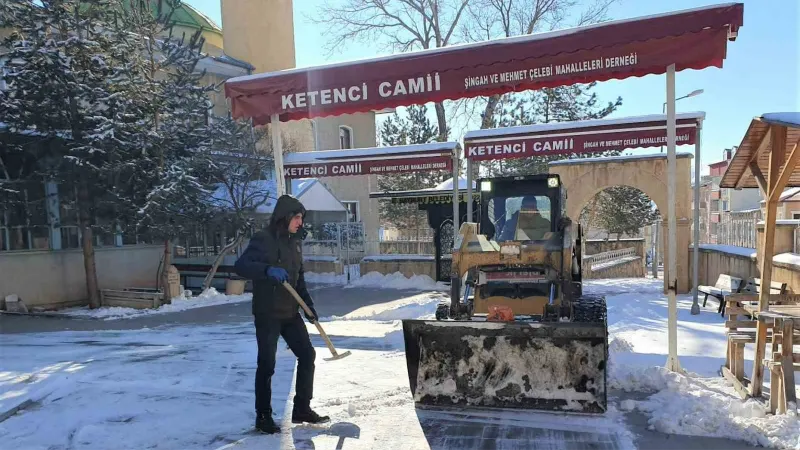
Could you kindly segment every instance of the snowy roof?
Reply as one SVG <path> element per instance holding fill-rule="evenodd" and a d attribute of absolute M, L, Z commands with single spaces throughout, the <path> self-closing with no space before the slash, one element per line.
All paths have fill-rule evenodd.
<path fill-rule="evenodd" d="M 300 152 L 290 153 L 284 156 L 284 165 L 308 164 L 318 162 L 327 162 L 339 160 L 372 159 L 388 159 L 405 155 L 423 153 L 436 153 L 451 152 L 458 147 L 458 142 L 437 142 L 433 143 L 411 145 L 335 150 Z M 414 155 L 418 157 L 423 157 L 426 155 Z"/>
<path fill-rule="evenodd" d="M 324 69 L 343 67 L 400 59 L 408 59 L 420 56 L 427 56 L 466 49 L 525 42 L 532 42 L 584 32 L 592 29 L 643 21 L 657 18 L 726 7 L 735 6 L 737 3 L 725 3 L 663 13 L 624 19 L 603 22 L 560 30 L 489 40 L 475 43 L 456 44 L 438 48 L 421 50 L 376 57 L 360 59 L 309 67 L 286 69 L 286 70 L 242 76 L 229 79 L 228 82 L 238 82 L 276 77 L 294 73 L 304 73 Z"/>
<path fill-rule="evenodd" d="M 789 188 L 784 190 L 779 198 L 779 202 L 783 202 L 786 201 L 791 200 L 798 194 L 800 194 L 800 187 Z M 765 200 L 761 200 L 760 203 L 765 203 Z"/>
<path fill-rule="evenodd" d="M 607 157 L 581 158 L 576 158 L 551 162 L 547 165 L 553 166 L 596 163 L 621 163 L 635 161 L 659 159 L 667 159 L 667 153 L 657 153 L 659 154 L 641 155 L 611 156 Z M 693 154 L 686 152 L 676 152 L 676 158 L 692 158 Z"/>
<path fill-rule="evenodd" d="M 339 200 L 329 191 L 327 187 L 316 179 L 293 179 L 291 183 L 292 195 L 302 202 L 309 211 L 342 211 L 346 210 Z M 254 212 L 261 214 L 272 214 L 277 200 L 277 189 L 275 181 L 271 180 L 258 180 L 248 183 L 247 187 L 237 186 L 238 190 L 236 194 L 237 198 L 247 197 L 251 199 L 246 203 L 252 204 L 259 203 Z M 219 208 L 228 209 L 234 209 L 230 194 L 225 186 L 220 184 L 212 195 L 212 203 Z M 316 185 L 320 189 L 312 189 Z M 245 193 L 240 191 L 245 188 Z"/>
<path fill-rule="evenodd" d="M 751 166 L 752 162 L 758 166 L 756 172 L 768 175 L 771 156 L 775 143 L 773 138 L 773 131 L 786 136 L 780 141 L 783 148 L 780 153 L 786 157 L 792 153 L 795 144 L 800 138 L 800 112 L 777 112 L 764 114 L 753 118 L 750 122 L 739 146 L 726 170 L 720 183 L 721 188 L 759 188 L 759 184 Z M 788 176 L 785 187 L 800 187 L 800 166 L 796 165 L 790 168 L 791 172 Z"/>
<path fill-rule="evenodd" d="M 774 113 L 767 113 L 762 115 L 761 119 L 765 122 L 774 124 L 800 128 L 800 112 L 778 112 Z"/>
<path fill-rule="evenodd" d="M 221 55 L 212 57 L 214 60 L 235 66 L 250 70 L 250 71 L 255 70 L 255 67 L 249 63 L 243 60 L 235 58 L 224 53 Z"/>
<path fill-rule="evenodd" d="M 634 125 L 642 123 L 665 121 L 667 120 L 667 115 L 645 115 L 619 118 L 550 123 L 499 128 L 469 131 L 465 134 L 464 139 L 467 140 L 480 138 L 537 133 L 585 128 L 600 127 L 605 127 L 615 125 Z M 694 119 L 699 121 L 705 119 L 705 112 L 692 112 L 676 114 L 676 120 L 687 120 Z"/>
<path fill-rule="evenodd" d="M 453 178 L 451 177 L 435 186 L 434 188 L 429 188 L 430 190 L 439 191 L 453 191 Z M 467 190 L 467 180 L 463 177 L 459 177 L 459 190 Z M 476 182 L 473 180 L 472 185 L 473 189 L 476 189 Z"/>

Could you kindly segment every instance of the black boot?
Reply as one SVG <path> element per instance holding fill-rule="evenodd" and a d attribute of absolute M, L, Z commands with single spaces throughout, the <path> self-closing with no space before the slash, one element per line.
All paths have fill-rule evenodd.
<path fill-rule="evenodd" d="M 257 412 L 256 418 L 256 422 L 255 426 L 256 430 L 267 434 L 271 434 L 280 433 L 280 428 L 276 424 L 273 419 L 271 415 L 271 410 L 266 412 Z"/>
<path fill-rule="evenodd" d="M 329 422 L 330 420 L 329 416 L 321 416 L 311 409 L 310 406 L 303 405 L 301 406 L 295 405 L 292 414 L 292 423 L 296 424 L 305 423 L 317 424 Z"/>

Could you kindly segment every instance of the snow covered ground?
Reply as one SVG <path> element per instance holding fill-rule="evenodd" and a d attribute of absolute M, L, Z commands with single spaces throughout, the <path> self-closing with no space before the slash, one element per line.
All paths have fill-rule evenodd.
<path fill-rule="evenodd" d="M 571 416 L 526 412 L 436 413 L 415 408 L 408 387 L 401 318 L 431 318 L 437 303 L 446 296 L 443 292 L 404 293 L 394 301 L 358 308 L 343 316 L 325 318 L 322 324 L 339 351 L 350 350 L 352 355 L 341 361 L 324 361 L 329 352 L 311 324 L 308 328 L 318 352 L 314 406 L 332 417 L 332 427 L 289 427 L 295 361 L 290 351 L 280 344 L 273 385 L 275 414 L 285 419 L 281 436 L 257 436 L 249 434 L 253 420 L 253 382 L 256 354 L 252 323 L 195 326 L 185 325 L 126 331 L 62 332 L 0 335 L 0 448 L 29 449 L 330 449 L 401 449 L 466 448 L 476 424 L 485 438 L 507 435 L 527 436 L 528 448 L 637 448 L 624 411 L 634 410 L 646 415 L 650 428 L 667 433 L 733 437 L 775 448 L 800 448 L 800 423 L 795 415 L 766 416 L 761 404 L 742 402 L 716 372 L 724 361 L 724 327 L 714 304 L 697 316 L 690 316 L 691 296 L 679 296 L 679 358 L 688 375 L 671 374 L 661 369 L 667 354 L 666 326 L 667 306 L 659 281 L 638 279 L 634 280 L 591 280 L 586 291 L 607 294 L 611 347 L 609 412 L 602 416 Z M 623 390 L 649 393 L 634 400 L 619 401 Z M 21 410 L 4 421 L 3 413 L 21 405 Z M 594 447 L 575 444 L 590 441 Z"/>

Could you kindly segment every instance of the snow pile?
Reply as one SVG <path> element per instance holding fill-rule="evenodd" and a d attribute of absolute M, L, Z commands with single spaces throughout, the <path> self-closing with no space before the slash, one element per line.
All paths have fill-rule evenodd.
<path fill-rule="evenodd" d="M 341 285 L 346 284 L 347 280 L 345 274 L 337 274 L 330 272 L 321 273 L 309 272 L 305 272 L 304 275 L 305 281 L 308 283 L 318 284 Z"/>
<path fill-rule="evenodd" d="M 446 290 L 449 288 L 443 283 L 438 283 L 426 275 L 415 275 L 409 278 L 405 277 L 402 273 L 396 272 L 392 274 L 386 275 L 374 271 L 366 274 L 357 279 L 352 280 L 348 287 L 375 288 L 406 290 L 435 291 Z"/>
<path fill-rule="evenodd" d="M 212 287 L 195 297 L 174 297 L 170 304 L 166 304 L 156 309 L 139 309 L 123 307 L 104 307 L 93 309 L 86 307 L 70 308 L 55 312 L 58 314 L 73 317 L 109 320 L 126 319 L 147 315 L 184 311 L 190 309 L 224 304 L 244 302 L 252 300 L 252 294 L 230 295 L 220 293 Z"/>
<path fill-rule="evenodd" d="M 433 319 L 437 305 L 442 301 L 450 298 L 446 295 L 438 293 L 425 293 L 388 302 L 372 305 L 364 306 L 353 311 L 343 316 L 333 316 L 319 319 L 322 321 L 345 320 L 363 320 L 386 321 L 395 321 L 407 319 Z"/>
<path fill-rule="evenodd" d="M 611 371 L 610 387 L 630 391 L 657 391 L 644 401 L 626 400 L 621 408 L 625 410 L 636 409 L 648 415 L 650 429 L 664 433 L 740 439 L 754 445 L 779 448 L 800 448 L 800 422 L 795 412 L 784 415 L 768 415 L 764 405 L 754 400 L 742 401 L 723 377 L 704 378 L 692 373 L 678 374 L 661 367 L 633 369 L 622 367 Z"/>
<path fill-rule="evenodd" d="M 664 366 L 668 355 L 667 327 L 668 303 L 663 291 L 663 281 L 650 279 L 588 280 L 584 292 L 606 296 L 608 308 L 609 346 L 608 389 L 652 394 L 643 401 L 625 400 L 618 407 L 626 411 L 638 410 L 647 416 L 650 429 L 663 433 L 739 439 L 752 444 L 778 448 L 800 448 L 800 422 L 795 414 L 773 416 L 767 414 L 763 405 L 753 400 L 743 401 L 729 383 L 718 374 L 719 367 L 725 362 L 726 344 L 724 321 L 712 308 L 701 309 L 701 315 L 691 315 L 692 296 L 678 295 L 678 352 L 680 364 L 687 372 L 682 374 L 669 371 Z M 745 351 L 745 373 L 752 371 L 753 352 L 750 345 Z"/>

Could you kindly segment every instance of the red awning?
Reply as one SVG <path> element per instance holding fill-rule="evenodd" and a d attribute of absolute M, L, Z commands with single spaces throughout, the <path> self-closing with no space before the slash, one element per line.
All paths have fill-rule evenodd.
<path fill-rule="evenodd" d="M 441 171 L 452 171 L 453 152 L 459 145 L 455 142 L 434 142 L 436 143 L 386 147 L 289 153 L 285 156 L 283 173 L 286 179 L 318 177 L 329 177 L 367 175 L 377 175 L 397 173 Z"/>
<path fill-rule="evenodd" d="M 565 155 L 627 149 L 666 146 L 666 115 L 649 115 L 636 117 L 542 124 L 472 131 L 467 133 L 464 138 L 465 154 L 468 160 L 490 160 L 561 154 Z M 676 145 L 695 145 L 698 125 L 706 115 L 701 112 L 676 114 Z"/>
<path fill-rule="evenodd" d="M 668 65 L 675 64 L 677 70 L 722 67 L 728 40 L 733 40 L 743 22 L 743 3 L 732 3 L 646 17 L 610 22 L 560 31 L 536 34 L 394 55 L 387 57 L 253 75 L 229 79 L 225 85 L 226 96 L 230 98 L 233 117 L 251 117 L 257 125 L 267 123 L 272 114 L 279 114 L 280 121 L 361 112 L 452 99 L 491 95 L 547 87 L 665 73 Z"/>

